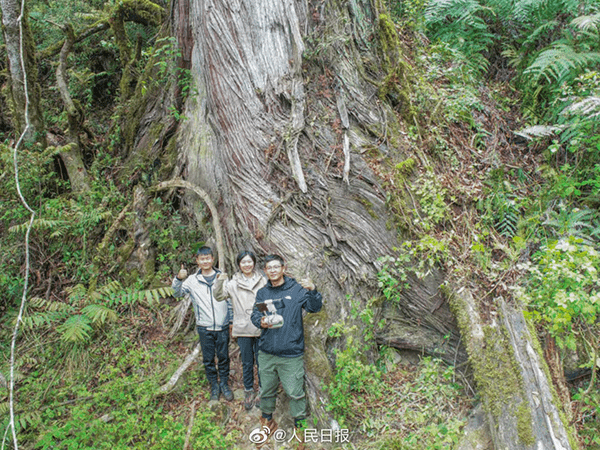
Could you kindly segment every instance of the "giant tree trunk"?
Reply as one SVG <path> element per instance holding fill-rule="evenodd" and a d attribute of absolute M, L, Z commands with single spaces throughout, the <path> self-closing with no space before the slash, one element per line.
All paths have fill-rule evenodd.
<path fill-rule="evenodd" d="M 386 195 L 371 165 L 371 158 L 395 152 L 399 161 L 407 157 L 399 147 L 400 117 L 414 119 L 404 94 L 410 86 L 394 86 L 394 110 L 382 93 L 392 79 L 407 83 L 399 52 L 390 57 L 389 27 L 384 31 L 376 2 L 368 0 L 313 2 L 300 0 L 180 0 L 176 11 L 188 10 L 193 37 L 192 74 L 199 94 L 187 102 L 186 121 L 180 131 L 178 145 L 184 177 L 206 190 L 218 206 L 231 263 L 237 250 L 249 248 L 260 254 L 278 252 L 288 261 L 292 276 L 310 275 L 324 294 L 324 311 L 306 317 L 308 386 L 310 399 L 323 398 L 320 388 L 323 377 L 327 378 L 327 330 L 331 323 L 347 317 L 350 309 L 348 298 L 363 302 L 377 294 L 377 257 L 392 253 L 399 240 L 386 207 Z M 390 345 L 440 354 L 448 360 L 466 358 L 446 297 L 438 289 L 444 277 L 437 273 L 428 284 L 413 278 L 395 314 L 399 314 L 402 338 L 382 334 L 378 340 Z M 510 445 L 500 436 L 495 443 L 498 448 L 534 448 L 517 442 Z M 313 411 L 324 424 L 327 415 L 314 400 Z M 425 336 L 419 343 L 411 333 Z M 313 44 L 308 50 L 304 44 L 310 40 Z M 534 441 L 538 430 L 531 430 Z M 492 428 L 504 425 L 492 422 Z"/>

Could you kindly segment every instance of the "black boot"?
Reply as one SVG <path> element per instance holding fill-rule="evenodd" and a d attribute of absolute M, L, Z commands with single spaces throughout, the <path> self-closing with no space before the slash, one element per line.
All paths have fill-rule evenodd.
<path fill-rule="evenodd" d="M 210 401 L 218 401 L 221 392 L 221 388 L 217 382 L 213 382 L 211 385 L 211 392 Z"/>
<path fill-rule="evenodd" d="M 223 394 L 225 399 L 228 401 L 232 401 L 234 399 L 234 395 L 229 387 L 227 382 L 222 382 L 220 386 L 220 389 Z"/>

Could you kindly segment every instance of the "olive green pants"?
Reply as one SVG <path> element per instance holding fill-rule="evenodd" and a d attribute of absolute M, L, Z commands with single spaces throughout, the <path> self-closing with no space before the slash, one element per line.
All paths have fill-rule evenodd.
<path fill-rule="evenodd" d="M 306 417 L 306 401 L 304 389 L 304 363 L 303 356 L 288 358 L 276 356 L 259 351 L 258 358 L 258 364 L 260 372 L 261 388 L 261 395 L 260 408 L 263 413 L 271 414 L 275 411 L 276 405 L 277 390 L 280 380 L 286 393 L 290 398 L 290 413 L 293 419 L 302 419 Z"/>

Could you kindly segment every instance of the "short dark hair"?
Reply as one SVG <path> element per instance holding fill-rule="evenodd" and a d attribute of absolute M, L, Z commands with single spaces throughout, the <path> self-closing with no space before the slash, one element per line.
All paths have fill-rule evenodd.
<path fill-rule="evenodd" d="M 265 260 L 264 265 L 266 266 L 269 262 L 274 261 L 279 261 L 283 267 L 285 264 L 285 263 L 284 259 L 280 256 L 276 254 L 270 254 L 265 257 Z"/>
<path fill-rule="evenodd" d="M 252 260 L 255 266 L 257 262 L 257 259 L 254 253 L 245 249 L 238 254 L 236 260 L 238 268 L 240 265 L 241 260 L 247 256 L 249 256 Z"/>
<path fill-rule="evenodd" d="M 197 252 L 197 255 L 209 255 L 213 256 L 213 252 L 211 247 L 205 246 L 203 246 L 199 248 Z"/>

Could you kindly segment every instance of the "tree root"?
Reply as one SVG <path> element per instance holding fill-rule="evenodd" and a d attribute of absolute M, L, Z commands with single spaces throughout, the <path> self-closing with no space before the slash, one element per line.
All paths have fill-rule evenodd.
<path fill-rule="evenodd" d="M 194 401 L 191 405 L 190 418 L 188 428 L 186 435 L 185 442 L 183 448 L 183 450 L 188 450 L 189 448 L 191 434 L 194 423 L 196 406 L 196 402 Z"/>

